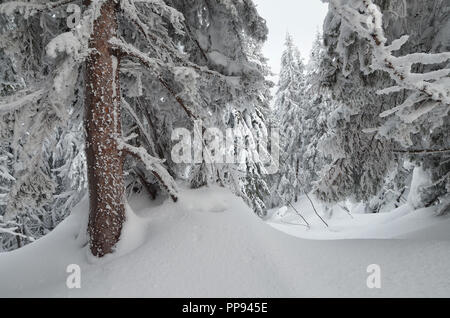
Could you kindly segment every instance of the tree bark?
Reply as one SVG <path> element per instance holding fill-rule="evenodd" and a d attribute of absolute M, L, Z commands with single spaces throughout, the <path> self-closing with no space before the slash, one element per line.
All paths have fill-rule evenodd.
<path fill-rule="evenodd" d="M 119 71 L 120 57 L 114 53 L 108 41 L 117 34 L 118 25 L 117 18 L 117 3 L 113 0 L 109 0 L 102 5 L 99 17 L 95 20 L 89 45 L 91 52 L 86 62 L 85 69 L 85 126 L 87 135 L 86 146 L 90 204 L 90 211 L 88 228 L 90 248 L 93 255 L 100 257 L 113 252 L 115 245 L 119 241 L 125 216 L 123 168 L 123 157 L 121 152 L 118 148 L 117 137 L 121 137 Z"/>

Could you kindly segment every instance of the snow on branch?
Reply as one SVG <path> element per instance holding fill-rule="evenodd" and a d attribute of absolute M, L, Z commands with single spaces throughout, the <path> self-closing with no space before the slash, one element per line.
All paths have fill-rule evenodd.
<path fill-rule="evenodd" d="M 32 92 L 27 91 L 25 92 L 19 92 L 15 94 L 12 98 L 4 100 L 5 101 L 0 102 L 0 114 L 11 112 L 19 109 L 26 105 L 34 102 L 40 99 L 44 94 L 47 90 L 42 89 Z"/>
<path fill-rule="evenodd" d="M 57 57 L 58 53 L 65 53 L 72 56 L 78 56 L 82 46 L 81 42 L 75 34 L 71 32 L 67 32 L 59 35 L 50 41 L 46 48 L 47 55 L 53 58 Z"/>
<path fill-rule="evenodd" d="M 208 73 L 211 75 L 221 76 L 221 74 L 207 69 L 206 67 L 200 66 L 187 60 L 187 59 L 180 54 L 179 50 L 172 46 L 166 44 L 166 42 L 155 34 L 149 31 L 149 29 L 147 25 L 141 21 L 137 10 L 132 0 L 121 0 L 121 7 L 126 17 L 130 19 L 137 27 L 139 31 L 143 34 L 147 41 L 152 42 L 158 48 L 162 48 L 173 58 L 179 63 L 183 63 L 183 66 L 187 66 L 192 67 L 199 71 Z M 182 24 L 187 33 L 189 37 L 196 45 L 200 51 L 205 60 L 208 61 L 208 58 L 203 50 L 197 40 L 193 39 L 190 34 L 191 32 L 188 25 L 187 26 L 183 21 Z"/>
<path fill-rule="evenodd" d="M 190 63 L 183 58 L 178 50 L 172 46 L 166 44 L 166 42 L 155 34 L 149 31 L 147 24 L 143 23 L 141 19 L 138 14 L 138 12 L 131 0 L 121 0 L 121 7 L 125 15 L 131 22 L 135 24 L 139 31 L 142 33 L 149 43 L 153 43 L 156 48 L 162 48 L 168 52 L 171 58 L 175 58 L 179 61 Z M 158 49 L 154 50 L 158 53 Z"/>
<path fill-rule="evenodd" d="M 30 17 L 37 13 L 51 10 L 56 8 L 70 3 L 75 0 L 61 0 L 59 1 L 49 2 L 45 3 L 41 3 L 18 1 L 11 1 L 1 4 L 0 5 L 0 13 L 7 15 L 13 15 L 14 13 L 18 13 L 22 15 L 26 18 Z"/>
<path fill-rule="evenodd" d="M 122 9 L 125 14 L 125 16 L 129 18 L 138 28 L 140 32 L 142 32 L 147 39 L 152 38 L 150 39 L 156 40 L 155 36 L 149 32 L 149 28 L 146 24 L 142 22 L 138 15 L 137 9 L 131 1 L 132 0 L 121 0 L 120 4 Z"/>
<path fill-rule="evenodd" d="M 30 240 L 31 242 L 35 241 L 35 239 L 31 237 L 24 235 L 20 233 L 16 232 L 19 228 L 18 224 L 12 221 L 9 221 L 5 223 L 2 216 L 0 216 L 0 234 L 5 233 L 3 234 L 8 234 L 14 236 L 19 237 Z"/>
<path fill-rule="evenodd" d="M 152 148 L 153 152 L 154 150 L 154 145 L 151 138 L 148 133 L 147 128 L 146 130 L 144 126 L 139 118 L 136 113 L 128 102 L 123 98 L 122 99 L 122 105 L 124 109 L 128 112 L 133 119 L 137 125 L 142 134 L 144 135 L 147 145 Z"/>
<path fill-rule="evenodd" d="M 162 0 L 132 0 L 133 4 L 138 3 L 142 3 L 147 5 L 157 14 L 168 19 L 174 28 L 176 33 L 182 35 L 184 34 L 183 29 L 183 23 L 185 19 L 183 14 L 174 8 L 168 5 Z M 121 2 L 122 8 L 130 2 L 126 0 Z"/>
<path fill-rule="evenodd" d="M 153 174 L 160 184 L 163 187 L 167 190 L 171 197 L 174 202 L 178 202 L 178 193 L 177 186 L 174 180 L 163 166 L 164 160 L 153 157 L 148 154 L 144 147 L 136 147 L 131 145 L 127 143 L 125 139 L 117 138 L 118 145 L 118 149 L 124 151 L 128 154 L 138 159 L 145 165 L 146 169 L 150 171 Z"/>
<path fill-rule="evenodd" d="M 408 40 L 408 36 L 404 36 L 392 42 L 391 45 L 387 45 L 387 40 L 384 34 L 382 14 L 379 8 L 370 0 L 354 1 L 354 6 L 349 5 L 347 0 L 322 0 L 325 2 L 329 2 L 334 11 L 341 17 L 343 22 L 360 36 L 368 40 L 371 44 L 373 49 L 372 54 L 373 59 L 371 67 L 374 70 L 381 70 L 387 72 L 397 85 L 393 87 L 379 91 L 380 95 L 395 92 L 404 89 L 413 91 L 413 99 L 409 98 L 404 104 L 395 109 L 382 114 L 383 117 L 393 114 L 401 110 L 416 104 L 425 98 L 435 102 L 450 105 L 450 88 L 449 81 L 450 69 L 443 69 L 422 74 L 411 72 L 413 65 L 418 63 L 427 65 L 444 63 L 450 59 L 450 52 L 434 54 L 422 53 L 407 54 L 403 56 L 397 57 L 393 55 L 393 51 L 398 51 Z M 433 107 L 428 107 L 429 111 Z"/>
<path fill-rule="evenodd" d="M 149 43 L 153 44 L 156 54 L 162 49 L 166 51 L 164 55 L 165 57 L 169 57 L 179 64 L 179 66 L 190 67 L 200 73 L 214 76 L 224 82 L 227 82 L 226 76 L 218 72 L 211 70 L 204 66 L 201 66 L 190 61 L 180 54 L 179 50 L 175 47 L 173 45 L 167 44 L 165 40 L 160 38 L 156 34 L 151 32 L 146 24 L 142 22 L 139 16 L 137 8 L 135 6 L 135 2 L 142 2 L 144 1 L 121 0 L 121 8 L 124 13 L 125 17 L 135 24 L 138 29 L 138 31 L 142 33 Z M 190 39 L 196 44 L 205 60 L 208 60 L 208 58 L 196 39 L 193 39 L 190 34 L 191 33 L 188 25 L 181 21 L 183 27 L 186 31 Z"/>
<path fill-rule="evenodd" d="M 158 47 L 162 47 L 169 53 L 171 58 L 175 58 L 176 62 L 180 64 L 178 66 L 189 67 L 200 73 L 209 75 L 214 76 L 219 79 L 223 81 L 228 83 L 227 77 L 217 71 L 211 70 L 204 66 L 200 66 L 196 64 L 189 61 L 181 56 L 178 50 L 165 44 L 162 39 L 158 38 L 149 32 L 146 32 L 149 30 L 138 28 L 147 37 L 153 40 Z M 109 42 L 121 51 L 125 55 L 133 56 L 137 58 L 144 64 L 150 68 L 150 64 L 157 65 L 162 68 L 172 68 L 176 66 L 172 64 L 164 63 L 160 60 L 155 58 L 151 58 L 146 54 L 142 52 L 133 46 L 117 38 L 112 38 Z"/>
<path fill-rule="evenodd" d="M 72 29 L 71 31 L 60 34 L 51 40 L 46 47 L 46 51 L 47 55 L 55 59 L 59 53 L 65 53 L 70 56 L 71 56 L 78 62 L 82 62 L 88 56 L 89 50 L 89 40 L 91 36 L 94 21 L 99 17 L 100 13 L 101 7 L 105 0 L 100 1 L 93 1 L 84 12 L 78 27 Z"/>
<path fill-rule="evenodd" d="M 159 71 L 162 67 L 167 66 L 159 60 L 154 58 L 150 58 L 146 53 L 142 52 L 132 45 L 127 43 L 120 39 L 114 37 L 109 40 L 109 43 L 119 50 L 122 55 L 134 57 L 138 59 L 142 63 L 146 66 L 155 74 Z"/>
<path fill-rule="evenodd" d="M 16 181 L 16 180 L 7 170 L 5 165 L 3 164 L 7 161 L 7 157 L 5 156 L 0 156 L 0 178 L 11 181 Z M 1 186 L 0 189 L 1 190 L 2 190 Z"/>
<path fill-rule="evenodd" d="M 0 223 L 0 234 L 2 233 L 11 235 L 19 237 L 30 240 L 32 242 L 35 240 L 31 237 L 29 237 L 20 233 L 18 233 L 15 231 L 19 228 L 16 227 L 8 228 L 7 227 L 3 228 L 2 225 L 4 225 Z"/>
<path fill-rule="evenodd" d="M 121 54 L 126 56 L 133 57 L 139 60 L 142 64 L 148 68 L 148 69 L 168 91 L 175 99 L 180 106 L 182 107 L 189 117 L 193 119 L 197 119 L 197 117 L 190 108 L 186 104 L 183 100 L 172 88 L 167 81 L 163 79 L 159 72 L 160 69 L 165 68 L 173 68 L 173 65 L 168 65 L 164 63 L 157 59 L 151 58 L 146 54 L 142 52 L 133 46 L 117 38 L 112 38 L 109 42 L 117 48 L 115 49 L 119 49 Z"/>

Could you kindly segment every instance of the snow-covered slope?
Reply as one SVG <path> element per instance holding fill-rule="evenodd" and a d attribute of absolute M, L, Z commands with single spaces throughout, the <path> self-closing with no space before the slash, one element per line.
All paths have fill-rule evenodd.
<path fill-rule="evenodd" d="M 0 296 L 56 296 L 60 297 L 121 296 L 220 297 L 274 297 L 333 296 L 338 297 L 353 296 L 357 297 L 404 296 L 450 296 L 450 241 L 389 240 L 308 241 L 282 233 L 257 218 L 242 202 L 224 189 L 214 187 L 200 190 L 183 190 L 181 202 L 176 204 L 167 201 L 160 204 L 138 201 L 132 207 L 139 215 L 129 214 L 124 236 L 116 255 L 100 261 L 94 261 L 87 258 L 86 235 L 79 235 L 81 226 L 85 226 L 88 206 L 84 202 L 54 231 L 42 239 L 21 249 L 8 253 L 0 254 Z M 69 290 L 66 286 L 66 267 L 70 264 L 78 264 L 81 268 L 81 289 Z M 367 289 L 367 267 L 371 264 L 379 264 L 381 268 L 382 289 L 378 290 Z"/>
<path fill-rule="evenodd" d="M 306 196 L 301 196 L 298 202 L 293 204 L 295 209 L 286 207 L 272 210 L 267 223 L 277 229 L 294 236 L 306 239 L 332 240 L 341 239 L 414 239 L 437 240 L 450 240 L 450 216 L 436 216 L 435 208 L 425 208 L 416 210 L 408 203 L 398 208 L 388 212 L 373 214 L 367 214 L 361 205 L 356 205 L 350 210 L 345 210 L 339 203 L 333 207 L 332 216 L 324 219 L 328 226 L 328 228 L 315 213 L 312 204 L 320 214 L 324 216 L 323 208 L 317 200 L 311 197 L 312 205 Z M 299 212 L 310 225 L 310 229 L 304 227 L 305 223 L 300 216 Z"/>

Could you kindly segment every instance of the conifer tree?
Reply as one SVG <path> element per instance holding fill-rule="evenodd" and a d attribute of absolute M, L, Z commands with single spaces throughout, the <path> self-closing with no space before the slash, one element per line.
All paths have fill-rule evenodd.
<path fill-rule="evenodd" d="M 285 44 L 285 48 L 282 55 L 278 87 L 275 98 L 274 114 L 278 121 L 280 129 L 281 142 L 280 147 L 280 171 L 276 175 L 272 176 L 271 196 L 270 200 L 272 206 L 278 206 L 288 202 L 297 200 L 298 196 L 301 191 L 300 174 L 302 138 L 301 137 L 302 125 L 301 120 L 304 111 L 305 67 L 299 51 L 295 45 L 291 35 L 287 33 Z"/>
<path fill-rule="evenodd" d="M 441 211 L 448 209 L 448 112 L 448 71 L 449 49 L 447 32 L 448 26 L 447 1 L 376 1 L 330 0 L 330 12 L 325 23 L 325 41 L 332 71 L 326 82 L 331 84 L 334 99 L 342 103 L 332 117 L 336 124 L 329 145 L 337 145 L 333 150 L 334 162 L 323 174 L 318 192 L 322 199 L 336 201 L 349 197 L 365 201 L 382 190 L 383 183 L 390 182 L 387 173 L 394 170 L 401 171 L 404 154 L 430 173 L 431 185 L 422 189 L 421 206 L 439 205 Z"/>
<path fill-rule="evenodd" d="M 225 115 L 229 109 L 252 113 L 267 103 L 261 90 L 268 87 L 265 80 L 266 66 L 258 57 L 261 44 L 266 38 L 267 30 L 252 1 L 219 0 L 215 1 L 86 0 L 79 16 L 76 5 L 81 6 L 81 1 L 35 1 L 26 2 L 14 1 L 0 4 L 0 13 L 11 25 L 1 36 L 3 53 L 17 65 L 19 76 L 25 85 L 0 103 L 0 111 L 15 114 L 24 125 L 13 130 L 13 139 L 21 141 L 17 149 L 27 154 L 17 158 L 23 165 L 9 194 L 8 207 L 11 214 L 22 213 L 20 206 L 9 202 L 22 202 L 17 195 L 34 187 L 32 182 L 39 176 L 39 187 L 31 198 L 40 204 L 52 198 L 46 195 L 54 193 L 54 180 L 48 175 L 47 166 L 42 154 L 46 144 L 54 146 L 56 137 L 64 139 L 71 127 L 77 127 L 80 121 L 68 124 L 77 104 L 84 107 L 83 125 L 86 132 L 86 152 L 90 202 L 89 236 L 91 253 L 100 257 L 112 252 L 119 239 L 126 216 L 125 189 L 135 180 L 129 180 L 131 173 L 153 192 L 155 183 L 176 201 L 178 197 L 175 181 L 177 168 L 169 159 L 172 129 L 178 125 L 191 128 L 194 119 L 202 119 L 205 124 L 224 124 Z M 83 149 L 77 142 L 77 149 Z"/>
<path fill-rule="evenodd" d="M 309 193 L 313 188 L 314 184 L 319 177 L 319 172 L 327 162 L 326 151 L 322 151 L 320 147 L 322 142 L 326 138 L 328 131 L 328 116 L 334 106 L 329 89 L 321 83 L 324 76 L 324 69 L 322 64 L 324 59 L 325 53 L 322 36 L 319 32 L 317 32 L 313 45 L 309 61 L 306 68 L 306 77 L 305 94 L 303 100 L 304 110 L 301 119 L 301 130 L 302 148 L 298 150 L 300 154 L 301 169 L 300 178 L 302 193 Z"/>

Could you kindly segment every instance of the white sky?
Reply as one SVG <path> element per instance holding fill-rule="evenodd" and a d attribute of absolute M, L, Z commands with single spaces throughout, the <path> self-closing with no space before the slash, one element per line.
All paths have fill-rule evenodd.
<path fill-rule="evenodd" d="M 322 30 L 322 25 L 328 9 L 328 5 L 323 3 L 319 0 L 254 0 L 258 8 L 259 13 L 267 22 L 269 30 L 269 36 L 263 51 L 265 56 L 269 59 L 269 63 L 273 72 L 278 74 L 280 67 L 280 61 L 285 42 L 286 32 L 288 32 L 293 36 L 295 43 L 299 48 L 302 56 L 305 60 L 308 60 L 314 38 L 317 30 Z"/>

